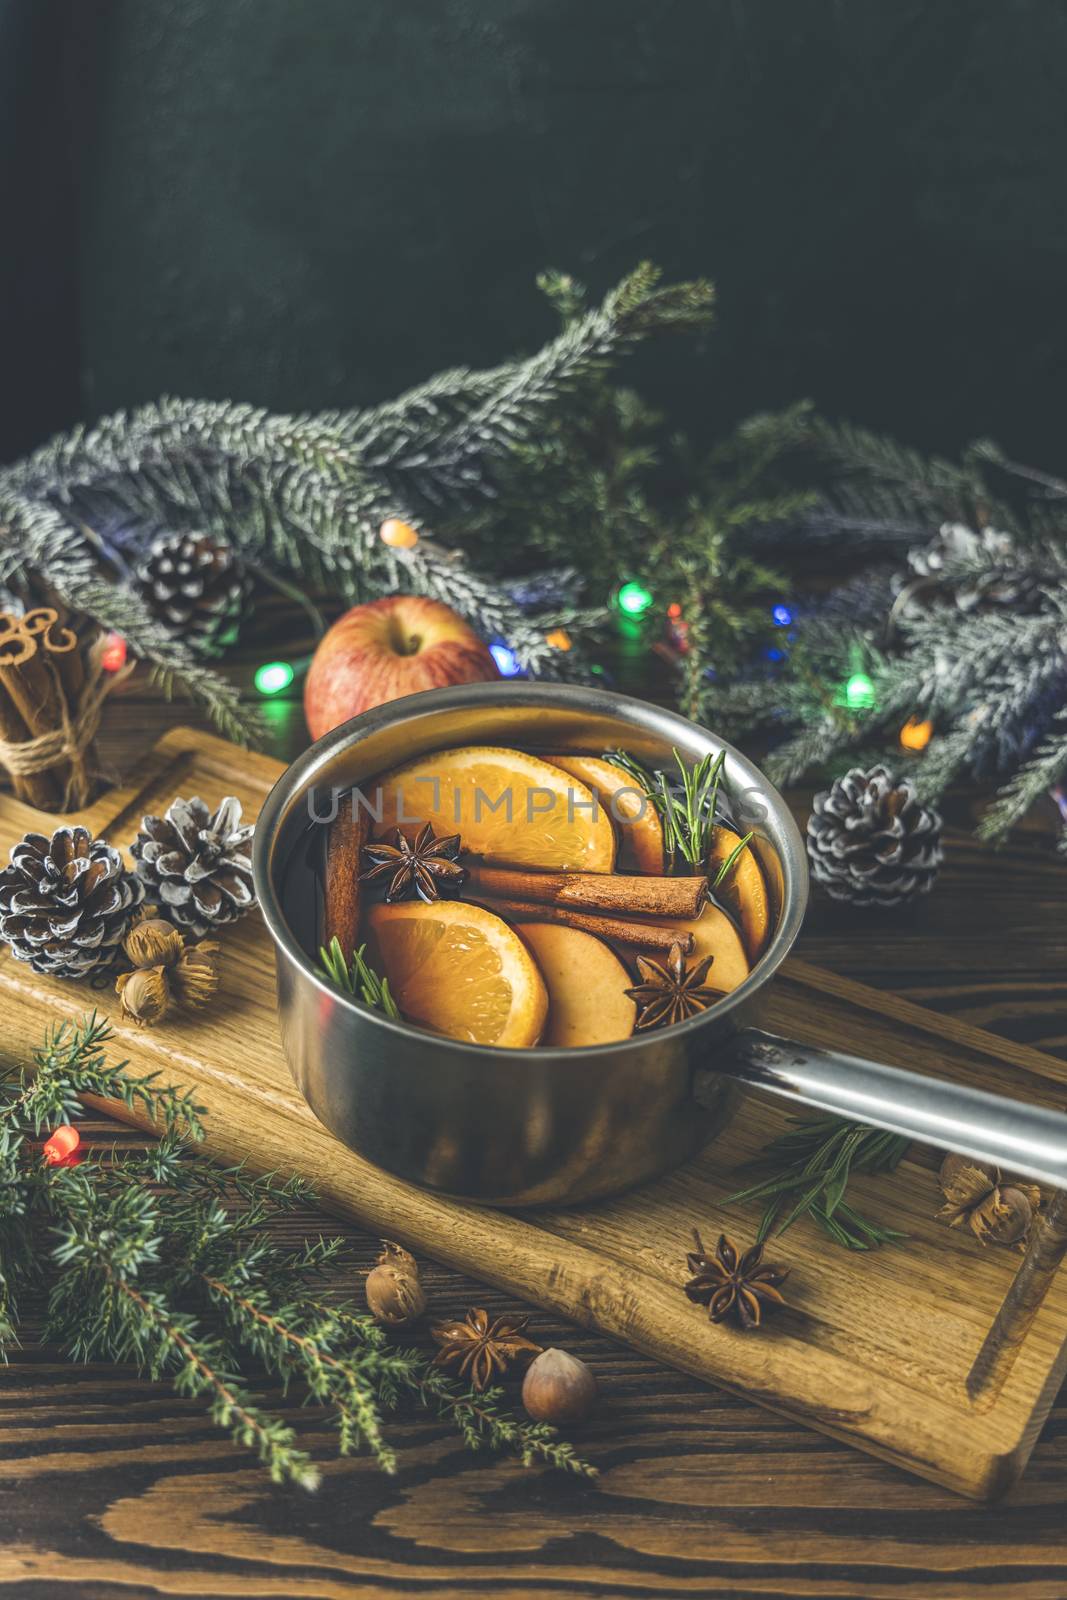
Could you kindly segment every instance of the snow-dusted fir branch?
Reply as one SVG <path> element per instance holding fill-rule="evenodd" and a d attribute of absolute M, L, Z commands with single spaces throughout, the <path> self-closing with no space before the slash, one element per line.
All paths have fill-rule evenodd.
<path fill-rule="evenodd" d="M 257 731 L 224 681 L 150 615 L 133 584 L 121 550 L 162 530 L 209 533 L 254 569 L 294 574 L 307 586 L 323 583 L 352 601 L 401 587 L 448 600 L 485 636 L 504 635 L 527 672 L 582 677 L 585 669 L 580 648 L 563 659 L 544 645 L 545 621 L 518 609 L 498 580 L 478 573 L 434 543 L 433 510 L 458 506 L 492 491 L 494 465 L 534 434 L 554 408 L 640 340 L 657 331 L 701 327 L 710 317 L 712 294 L 707 283 L 661 286 L 657 269 L 643 264 L 596 307 L 579 315 L 541 351 L 483 372 L 452 370 L 379 407 L 301 416 L 276 415 L 242 403 L 166 399 L 74 429 L 0 472 L 0 584 L 16 590 L 44 586 L 75 610 L 125 635 L 133 654 L 151 663 L 162 681 L 199 699 L 225 733 L 244 739 Z M 419 527 L 420 544 L 402 556 L 381 544 L 377 532 L 386 517 L 398 517 Z"/>

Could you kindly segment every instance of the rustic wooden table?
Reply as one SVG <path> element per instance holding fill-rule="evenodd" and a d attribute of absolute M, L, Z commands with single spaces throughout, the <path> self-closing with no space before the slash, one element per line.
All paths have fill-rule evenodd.
<path fill-rule="evenodd" d="M 537 1337 L 581 1354 L 597 1372 L 602 1402 L 577 1441 L 602 1472 L 595 1486 L 463 1451 L 445 1425 L 426 1415 L 406 1419 L 394 1429 L 403 1467 L 391 1480 L 362 1458 L 328 1466 L 316 1495 L 272 1486 L 245 1453 L 217 1434 L 197 1407 L 116 1367 L 67 1365 L 54 1350 L 28 1345 L 0 1378 L 0 1589 L 24 1596 L 282 1596 L 589 1597 L 728 1595 L 733 1600 L 812 1595 L 843 1600 L 945 1600 L 996 1593 L 1018 1600 L 1062 1600 L 1067 1591 L 1067 1406 L 1055 1407 L 1021 1486 L 996 1508 L 976 1505 L 538 1312 Z M 1054 853 L 1051 805 L 998 856 L 978 849 L 969 836 L 969 801 L 954 807 L 942 882 L 918 909 L 876 919 L 816 901 L 799 950 L 809 960 L 1052 1052 L 1067 1053 L 1067 865 Z M 164 705 L 136 678 L 109 709 L 105 751 L 121 769 L 175 722 L 192 720 L 186 707 Z M 427 1264 L 424 1276 L 433 1305 L 446 1315 L 478 1302 L 503 1311 L 505 1299 L 450 1271 Z M 291 758 L 306 739 L 298 702 L 267 702 L 271 752 Z M 377 1242 L 350 1229 L 351 1255 L 339 1278 L 355 1285 Z M 286 1233 L 340 1232 L 334 1220 L 315 1214 L 287 1220 Z M 327 1441 L 314 1411 L 291 1411 L 312 1450 Z M 91 1126 L 123 1140 L 134 1134 L 103 1122 Z"/>

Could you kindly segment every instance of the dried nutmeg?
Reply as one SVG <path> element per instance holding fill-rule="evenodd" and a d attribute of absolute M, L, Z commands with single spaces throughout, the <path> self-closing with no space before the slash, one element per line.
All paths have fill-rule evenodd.
<path fill-rule="evenodd" d="M 579 1359 L 558 1348 L 549 1348 L 536 1357 L 527 1369 L 522 1388 L 522 1402 L 527 1412 L 534 1420 L 557 1425 L 579 1423 L 587 1417 L 595 1401 L 597 1390 L 596 1380 L 590 1368 Z"/>
<path fill-rule="evenodd" d="M 116 989 L 120 997 L 122 1013 L 140 1026 L 153 1025 L 161 1020 L 170 1009 L 171 1000 L 164 968 L 159 966 L 148 968 L 140 968 L 131 973 L 120 975 L 116 982 Z"/>
<path fill-rule="evenodd" d="M 217 957 L 220 947 L 215 941 L 205 941 L 183 950 L 181 957 L 170 973 L 174 994 L 179 1003 L 194 1008 L 199 1008 L 209 1003 L 218 988 L 219 978 Z"/>
<path fill-rule="evenodd" d="M 390 1241 L 382 1240 L 383 1248 L 376 1265 L 367 1276 L 365 1290 L 367 1305 L 375 1320 L 390 1328 L 405 1328 L 416 1322 L 426 1308 L 426 1300 L 419 1278 L 417 1263 L 409 1253 Z"/>
<path fill-rule="evenodd" d="M 179 931 L 169 922 L 160 918 L 148 918 L 135 925 L 124 940 L 123 949 L 134 968 L 145 968 L 160 965 L 167 967 L 174 965 L 181 957 L 184 949 L 184 941 Z"/>

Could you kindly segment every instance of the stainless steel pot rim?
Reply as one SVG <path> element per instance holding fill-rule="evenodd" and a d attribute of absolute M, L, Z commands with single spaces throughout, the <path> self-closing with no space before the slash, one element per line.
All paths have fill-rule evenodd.
<path fill-rule="evenodd" d="M 770 780 L 736 747 L 692 722 L 653 703 L 602 689 L 527 681 L 471 684 L 425 691 L 388 702 L 342 724 L 304 751 L 277 780 L 259 814 L 253 841 L 253 874 L 260 910 L 273 941 L 326 998 L 401 1041 L 417 1035 L 421 1045 L 440 1049 L 445 1055 L 476 1049 L 480 1060 L 495 1057 L 499 1065 L 521 1066 L 529 1059 L 567 1061 L 577 1066 L 586 1059 L 646 1049 L 650 1043 L 678 1039 L 701 1030 L 713 1016 L 720 1019 L 737 1009 L 774 976 L 799 934 L 807 904 L 808 880 L 805 846 L 790 812 Z M 696 731 L 760 788 L 760 797 L 774 817 L 781 836 L 786 902 L 769 946 L 743 983 L 703 1014 L 652 1033 L 636 1033 L 628 1040 L 596 1046 L 506 1048 L 452 1039 L 409 1023 L 392 1020 L 375 1009 L 355 1003 L 327 979 L 290 932 L 273 883 L 271 848 L 285 813 L 313 784 L 316 774 L 331 763 L 338 750 L 353 742 L 353 732 L 366 736 L 389 724 L 485 703 L 489 699 L 549 709 L 571 709 L 616 718 L 622 705 L 652 733 L 668 738 L 672 744 L 686 743 Z"/>

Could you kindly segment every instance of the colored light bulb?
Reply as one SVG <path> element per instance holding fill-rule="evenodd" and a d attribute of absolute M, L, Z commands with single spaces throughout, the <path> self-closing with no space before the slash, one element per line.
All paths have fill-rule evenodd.
<path fill-rule="evenodd" d="M 103 670 L 109 672 L 116 672 L 121 670 L 127 662 L 127 644 L 125 639 L 120 633 L 113 631 L 107 634 L 100 658 L 100 663 Z"/>
<path fill-rule="evenodd" d="M 927 747 L 933 734 L 933 725 L 931 721 L 912 716 L 901 728 L 899 736 L 899 742 L 903 748 L 911 751 L 920 752 Z"/>
<path fill-rule="evenodd" d="M 654 596 L 644 585 L 634 579 L 621 585 L 617 595 L 617 603 L 620 610 L 630 617 L 639 617 L 645 613 L 653 603 Z"/>
<path fill-rule="evenodd" d="M 776 626 L 783 627 L 787 627 L 793 622 L 793 615 L 790 609 L 786 605 L 779 603 L 772 608 L 772 619 Z"/>
<path fill-rule="evenodd" d="M 861 671 L 852 674 L 845 687 L 845 697 L 847 706 L 851 709 L 867 709 L 873 707 L 875 698 L 874 685 L 868 674 Z"/>
<path fill-rule="evenodd" d="M 515 653 L 502 641 L 495 641 L 489 645 L 490 652 L 502 676 L 509 677 L 517 675 L 521 669 Z"/>
<path fill-rule="evenodd" d="M 276 695 L 289 687 L 295 676 L 294 670 L 290 663 L 281 661 L 266 663 L 258 668 L 254 676 L 254 685 L 259 693 L 266 696 Z"/>
<path fill-rule="evenodd" d="M 379 536 L 384 543 L 393 548 L 410 548 L 418 543 L 419 537 L 417 530 L 407 523 L 399 519 L 391 518 L 382 522 L 379 532 Z"/>
<path fill-rule="evenodd" d="M 54 1130 L 42 1148 L 42 1155 L 45 1163 L 52 1166 L 66 1164 L 72 1164 L 71 1159 L 81 1142 L 80 1135 L 76 1129 L 70 1125 L 61 1125 Z"/>
<path fill-rule="evenodd" d="M 559 628 L 551 631 L 546 635 L 546 643 L 555 648 L 565 652 L 572 648 L 572 641 L 566 629 Z"/>

